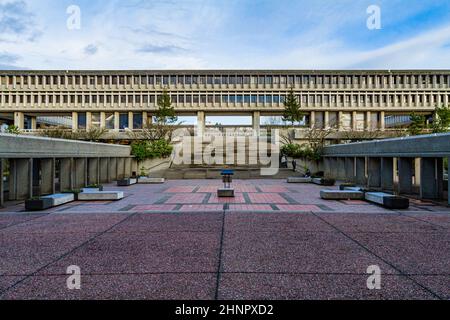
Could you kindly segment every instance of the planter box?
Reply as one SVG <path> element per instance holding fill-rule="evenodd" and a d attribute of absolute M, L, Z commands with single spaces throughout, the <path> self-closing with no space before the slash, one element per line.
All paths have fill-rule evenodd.
<path fill-rule="evenodd" d="M 39 211 L 48 209 L 52 207 L 53 207 L 53 201 L 50 199 L 36 199 L 34 200 L 26 200 L 25 203 L 25 209 L 28 211 Z"/>
<path fill-rule="evenodd" d="M 310 177 L 290 177 L 287 179 L 287 183 L 311 183 L 313 179 Z"/>
<path fill-rule="evenodd" d="M 124 198 L 124 193 L 121 191 L 92 191 L 90 192 L 84 192 L 79 194 L 78 199 L 78 200 L 83 201 L 115 201 L 120 200 Z"/>
<path fill-rule="evenodd" d="M 315 184 L 325 186 L 333 186 L 335 185 L 335 181 L 334 179 L 318 178 L 313 178 L 312 182 Z"/>
<path fill-rule="evenodd" d="M 235 196 L 234 189 L 230 188 L 221 188 L 219 189 L 218 190 L 218 197 L 221 198 L 228 198 L 233 197 Z"/>
<path fill-rule="evenodd" d="M 143 177 L 139 177 L 138 179 L 138 183 L 141 184 L 161 184 L 165 183 L 165 179 L 163 178 L 155 178 Z"/>
<path fill-rule="evenodd" d="M 327 200 L 364 200 L 364 193 L 360 191 L 356 191 L 344 190 L 346 191 L 338 190 L 321 190 L 320 195 L 322 199 Z"/>
<path fill-rule="evenodd" d="M 130 186 L 136 184 L 137 184 L 137 178 L 126 178 L 128 179 L 119 180 L 117 181 L 117 185 L 120 186 Z"/>
<path fill-rule="evenodd" d="M 406 198 L 393 195 L 380 192 L 369 192 L 365 194 L 365 199 L 370 202 L 380 205 L 389 209 L 405 209 L 409 208 L 409 199 Z"/>

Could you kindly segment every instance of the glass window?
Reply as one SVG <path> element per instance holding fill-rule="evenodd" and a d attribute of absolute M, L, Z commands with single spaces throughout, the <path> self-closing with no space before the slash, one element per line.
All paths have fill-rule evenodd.
<path fill-rule="evenodd" d="M 133 113 L 133 128 L 136 129 L 142 129 L 143 125 L 143 118 L 142 113 Z"/>
<path fill-rule="evenodd" d="M 250 95 L 244 95 L 244 103 L 250 103 Z"/>
<path fill-rule="evenodd" d="M 229 102 L 231 103 L 235 103 L 236 101 L 236 96 L 234 95 L 230 95 L 229 98 Z"/>
<path fill-rule="evenodd" d="M 267 104 L 271 104 L 272 102 L 272 96 L 270 95 L 266 95 L 266 102 Z"/>
<path fill-rule="evenodd" d="M 129 127 L 128 121 L 129 121 L 128 113 L 120 113 L 119 118 L 119 129 L 124 129 Z"/>
<path fill-rule="evenodd" d="M 258 103 L 263 104 L 265 103 L 265 96 L 263 95 L 259 95 L 258 98 Z"/>
<path fill-rule="evenodd" d="M 241 95 L 237 95 L 236 98 L 236 103 L 242 103 L 243 101 L 243 96 Z"/>
<path fill-rule="evenodd" d="M 86 127 L 86 113 L 78 113 L 78 122 L 77 122 L 79 130 L 80 129 L 85 129 Z"/>
<path fill-rule="evenodd" d="M 222 95 L 222 102 L 224 103 L 228 103 L 229 101 L 228 95 Z"/>
<path fill-rule="evenodd" d="M 257 95 L 251 95 L 251 103 L 257 103 Z"/>
<path fill-rule="evenodd" d="M 100 113 L 96 112 L 97 113 L 91 113 L 91 122 L 92 126 L 96 128 L 100 127 Z"/>
<path fill-rule="evenodd" d="M 114 113 L 106 113 L 105 116 L 105 128 L 108 129 L 114 129 L 114 122 L 115 124 L 114 117 Z"/>
<path fill-rule="evenodd" d="M 280 102 L 280 98 L 279 95 L 274 95 L 273 98 L 273 103 L 279 103 Z"/>

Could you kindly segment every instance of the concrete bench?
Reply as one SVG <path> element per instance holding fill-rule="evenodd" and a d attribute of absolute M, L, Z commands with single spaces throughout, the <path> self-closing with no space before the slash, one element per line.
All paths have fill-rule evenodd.
<path fill-rule="evenodd" d="M 350 191 L 359 191 L 363 192 L 363 188 L 359 187 L 344 187 L 343 190 Z"/>
<path fill-rule="evenodd" d="M 288 183 L 310 183 L 312 182 L 312 178 L 310 177 L 288 177 L 287 182 Z"/>
<path fill-rule="evenodd" d="M 137 178 L 125 178 L 127 179 L 118 180 L 117 183 L 118 186 L 130 186 L 136 184 L 137 184 Z"/>
<path fill-rule="evenodd" d="M 319 185 L 326 186 L 333 186 L 335 185 L 335 181 L 334 179 L 320 178 L 313 178 L 312 181 L 312 183 Z"/>
<path fill-rule="evenodd" d="M 369 192 L 365 194 L 365 199 L 370 202 L 375 203 L 387 208 L 392 209 L 405 209 L 409 208 L 409 199 L 381 192 Z"/>
<path fill-rule="evenodd" d="M 235 193 L 233 188 L 219 188 L 218 191 L 218 197 L 221 198 L 230 198 L 235 197 Z"/>
<path fill-rule="evenodd" d="M 41 197 L 41 199 L 49 199 L 52 201 L 52 205 L 53 207 L 58 206 L 72 202 L 75 200 L 75 197 L 73 193 L 66 193 L 64 194 L 55 194 Z"/>
<path fill-rule="evenodd" d="M 139 177 L 138 179 L 138 183 L 141 184 L 161 184 L 165 183 L 165 179 L 163 178 L 157 178 L 143 177 Z"/>
<path fill-rule="evenodd" d="M 87 192 L 83 192 L 78 195 L 78 200 L 81 201 L 113 201 L 120 200 L 124 198 L 124 193 L 121 191 L 91 191 Z"/>
<path fill-rule="evenodd" d="M 360 191 L 342 190 L 321 190 L 320 195 L 322 199 L 327 200 L 364 200 L 364 193 Z"/>

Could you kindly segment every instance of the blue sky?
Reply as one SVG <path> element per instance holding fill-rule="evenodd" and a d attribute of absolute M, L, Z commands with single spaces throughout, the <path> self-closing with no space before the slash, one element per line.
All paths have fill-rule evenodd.
<path fill-rule="evenodd" d="M 163 0 L 0 0 L 0 69 L 243 69 L 369 69 L 450 68 L 450 1 L 446 0 L 334 0 Z M 382 30 L 369 30 L 366 26 L 368 15 L 366 11 L 370 5 L 380 6 Z M 69 16 L 66 11 L 71 4 L 81 8 L 81 30 L 69 30 L 65 24 Z"/>

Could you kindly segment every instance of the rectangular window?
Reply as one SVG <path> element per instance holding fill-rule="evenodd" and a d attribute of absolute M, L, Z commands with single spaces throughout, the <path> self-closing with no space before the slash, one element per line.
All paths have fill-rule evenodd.
<path fill-rule="evenodd" d="M 86 113 L 78 113 L 78 128 L 81 129 L 86 129 Z"/>
<path fill-rule="evenodd" d="M 260 104 L 264 104 L 265 102 L 265 96 L 263 95 L 259 95 L 258 98 L 258 103 Z"/>
<path fill-rule="evenodd" d="M 110 130 L 114 129 L 115 122 L 114 117 L 114 113 L 110 112 L 105 114 L 105 128 Z"/>
<path fill-rule="evenodd" d="M 133 116 L 133 128 L 136 129 L 142 129 L 143 125 L 143 118 L 142 113 L 134 113 Z"/>
<path fill-rule="evenodd" d="M 120 113 L 119 116 L 119 129 L 123 129 L 122 130 L 129 127 L 129 125 L 128 121 L 129 121 L 128 113 Z"/>

